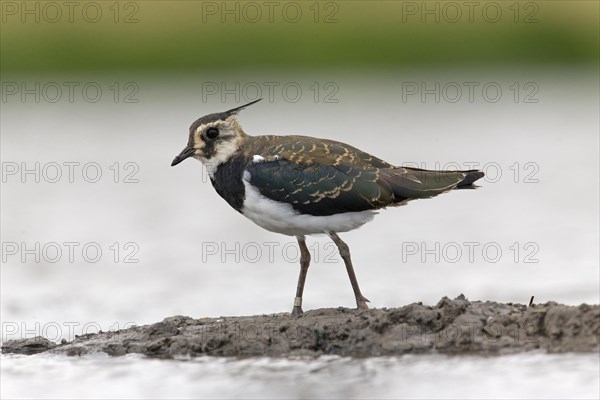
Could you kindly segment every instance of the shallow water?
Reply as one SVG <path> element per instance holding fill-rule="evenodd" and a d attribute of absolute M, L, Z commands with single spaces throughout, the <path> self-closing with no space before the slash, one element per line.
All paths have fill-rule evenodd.
<path fill-rule="evenodd" d="M 434 168 L 484 168 L 488 175 L 477 190 L 463 190 L 382 212 L 371 224 L 342 236 L 350 246 L 361 287 L 373 307 L 394 307 L 418 301 L 433 305 L 443 296 L 464 293 L 468 298 L 525 303 L 535 294 L 537 303 L 552 300 L 568 304 L 598 303 L 599 262 L 598 247 L 599 162 L 597 70 L 511 70 L 498 72 L 392 73 L 341 77 L 337 71 L 316 76 L 181 77 L 177 79 L 106 77 L 101 86 L 132 81 L 138 85 L 137 103 L 68 101 L 54 103 L 9 101 L 2 106 L 2 236 L 1 303 L 3 340 L 41 335 L 57 341 L 77 334 L 150 323 L 178 314 L 193 316 L 246 315 L 281 312 L 291 308 L 298 270 L 295 240 L 263 231 L 236 213 L 215 194 L 199 163 L 191 159 L 172 169 L 169 162 L 186 145 L 188 124 L 201 115 L 235 106 L 234 97 L 202 96 L 202 82 L 298 82 L 306 94 L 297 102 L 284 101 L 280 92 L 242 112 L 240 122 L 248 134 L 305 134 L 348 142 L 393 163 Z M 561 394 L 586 397 L 594 387 L 581 379 L 595 365 L 588 356 L 523 355 L 498 358 L 409 357 L 391 360 L 247 361 L 151 361 L 128 357 L 112 360 L 98 356 L 80 359 L 2 357 L 3 389 L 14 395 L 28 371 L 35 371 L 36 383 L 27 386 L 31 396 L 52 395 L 51 380 L 71 378 L 74 392 L 137 390 L 137 396 L 163 393 L 157 381 L 161 370 L 172 384 L 186 383 L 176 395 L 203 393 L 219 397 L 218 381 L 226 394 L 325 397 L 385 395 L 379 384 L 401 397 L 478 395 L 553 396 L 555 384 Z M 324 237 L 309 238 L 314 263 L 307 278 L 304 309 L 353 305 L 353 297 L 343 264 Z M 403 97 L 402 82 L 425 82 L 431 86 L 438 82 L 497 82 L 505 93 L 497 103 L 476 97 L 474 101 Z M 528 81 L 537 84 L 536 103 L 514 102 L 513 82 L 523 89 Z M 334 103 L 316 101 L 310 87 L 315 81 L 322 90 L 332 80 L 337 86 Z M 354 388 L 348 393 L 324 386 L 320 376 L 305 373 L 319 367 L 333 378 Z M 287 381 L 276 365 L 302 381 L 293 391 L 284 388 Z M 100 385 L 109 379 L 141 384 L 131 387 Z M 350 384 L 366 370 L 375 381 Z M 21 171 L 34 168 L 39 161 L 40 179 Z M 18 172 L 6 175 L 8 163 L 17 163 Z M 147 374 L 121 373 L 133 366 Z M 55 162 L 63 175 L 54 184 Z M 482 375 L 482 368 L 489 365 L 496 373 Z M 434 370 L 439 382 L 421 373 Z M 471 374 L 488 383 L 479 387 Z M 70 183 L 67 162 L 75 169 Z M 238 378 L 247 385 L 228 384 Z M 196 382 L 195 378 L 206 375 L 212 378 Z M 561 371 L 571 378 L 558 380 Z"/>
<path fill-rule="evenodd" d="M 281 398 L 534 398 L 546 399 L 581 398 L 597 398 L 599 394 L 599 368 L 597 355 L 551 355 L 531 353 L 530 354 L 490 357 L 424 355 L 389 358 L 353 359 L 333 357 L 323 357 L 313 360 L 264 358 L 240 360 L 205 358 L 178 361 L 149 359 L 134 355 L 116 358 L 100 355 L 77 358 L 47 355 L 2 357 L 2 398 Z"/>

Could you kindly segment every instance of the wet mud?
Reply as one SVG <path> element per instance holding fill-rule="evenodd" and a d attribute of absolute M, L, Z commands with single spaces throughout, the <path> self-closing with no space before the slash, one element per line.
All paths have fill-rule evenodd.
<path fill-rule="evenodd" d="M 598 352 L 600 348 L 600 305 L 565 306 L 552 302 L 534 305 L 506 304 L 488 301 L 470 301 L 461 296 L 454 299 L 443 298 L 434 306 L 413 303 L 400 308 L 376 309 L 360 312 L 349 308 L 308 310 L 301 319 L 292 317 L 287 313 L 240 317 L 200 318 L 174 316 L 150 325 L 132 327 L 125 330 L 82 335 L 70 342 L 54 343 L 42 337 L 7 341 L 2 344 L 2 353 L 36 354 L 44 352 L 77 356 L 101 351 L 113 356 L 137 353 L 152 357 L 171 358 L 206 355 L 210 356 L 239 357 L 271 356 L 276 357 L 333 355 L 362 357 L 428 353 L 493 355 L 538 350 L 549 352 Z"/>

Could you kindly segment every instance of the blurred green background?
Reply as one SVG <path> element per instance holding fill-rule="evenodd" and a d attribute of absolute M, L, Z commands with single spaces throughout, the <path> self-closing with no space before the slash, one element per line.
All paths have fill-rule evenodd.
<path fill-rule="evenodd" d="M 249 2 L 156 1 L 120 2 L 111 1 L 75 2 L 68 6 L 63 2 L 22 2 L 2 1 L 2 12 L 0 69 L 3 74 L 81 72 L 114 72 L 118 71 L 155 72 L 239 71 L 271 69 L 436 67 L 535 65 L 597 64 L 599 44 L 599 1 L 521 1 L 471 2 L 341 1 Z"/>

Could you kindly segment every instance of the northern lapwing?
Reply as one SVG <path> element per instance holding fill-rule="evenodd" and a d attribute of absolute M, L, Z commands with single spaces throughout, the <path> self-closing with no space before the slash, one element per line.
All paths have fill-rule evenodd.
<path fill-rule="evenodd" d="M 368 309 L 367 300 L 360 291 L 347 244 L 340 239 L 338 233 L 353 230 L 372 220 L 380 208 L 403 205 L 411 200 L 429 198 L 454 189 L 471 187 L 474 182 L 484 176 L 483 172 L 475 170 L 461 171 L 435 171 L 396 166 L 349 145 L 335 141 L 304 136 L 250 136 L 244 132 L 237 120 L 238 112 L 260 100 L 223 112 L 206 115 L 196 120 L 189 129 L 188 144 L 172 162 L 172 167 L 192 156 L 203 163 L 217 193 L 237 211 L 266 230 L 296 237 L 300 248 L 300 272 L 292 315 L 302 316 L 302 298 L 304 285 L 311 257 L 305 241 L 305 235 L 326 234 L 335 242 L 346 267 L 353 289 L 358 309 Z"/>

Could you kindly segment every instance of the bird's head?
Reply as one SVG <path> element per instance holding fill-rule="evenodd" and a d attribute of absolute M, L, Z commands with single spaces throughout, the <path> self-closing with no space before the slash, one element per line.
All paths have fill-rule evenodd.
<path fill-rule="evenodd" d="M 197 119 L 189 128 L 189 137 L 187 146 L 181 152 L 172 162 L 171 166 L 175 166 L 191 156 L 203 162 L 207 166 L 211 165 L 215 167 L 222 163 L 227 161 L 239 148 L 243 140 L 246 135 L 239 124 L 236 117 L 241 110 L 261 100 L 259 99 L 242 106 L 223 112 L 210 114 Z"/>

